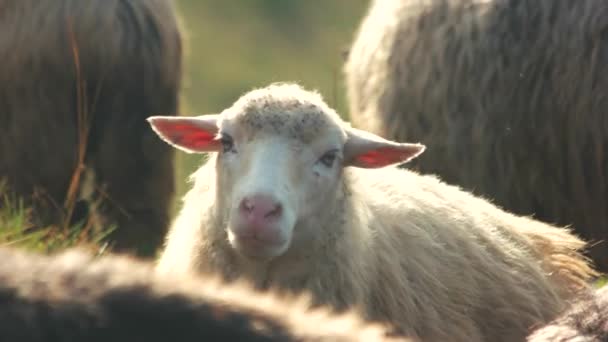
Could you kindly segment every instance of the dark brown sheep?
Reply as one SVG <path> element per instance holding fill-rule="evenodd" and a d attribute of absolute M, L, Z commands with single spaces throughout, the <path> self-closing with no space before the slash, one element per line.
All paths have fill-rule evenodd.
<path fill-rule="evenodd" d="M 555 320 L 532 333 L 528 338 L 529 342 L 594 342 L 608 341 L 608 286 L 605 286 L 592 293 L 587 294 L 574 303 L 572 307 Z"/>
<path fill-rule="evenodd" d="M 588 251 L 602 271 L 608 271 L 608 242 L 602 242 L 608 235 L 608 4 L 606 0 L 542 0 L 530 1 L 508 0 L 376 0 L 372 4 L 351 47 L 345 70 L 352 120 L 355 125 L 394 140 L 423 142 L 429 149 L 411 165 L 425 173 L 437 174 L 447 182 L 457 184 L 491 199 L 497 204 L 511 211 L 561 225 L 573 225 L 576 232 L 596 244 Z"/>
<path fill-rule="evenodd" d="M 395 340 L 379 325 L 366 325 L 353 315 L 332 316 L 327 310 L 309 310 L 306 298 L 280 298 L 255 292 L 244 284 L 223 284 L 213 277 L 198 278 L 180 277 L 165 278 L 154 272 L 153 265 L 122 256 L 113 255 L 95 258 L 81 250 L 74 250 L 51 256 L 37 255 L 0 247 L 0 340 L 25 342 L 102 341 L 167 341 L 382 341 Z"/>
<path fill-rule="evenodd" d="M 97 212 L 102 225 L 117 224 L 118 229 L 111 236 L 119 251 L 136 249 L 141 255 L 150 255 L 160 243 L 165 233 L 174 189 L 173 152 L 150 132 L 145 118 L 153 114 L 176 115 L 178 111 L 182 60 L 182 36 L 172 3 L 168 0 L 59 0 L 49 1 L 27 0 L 0 0 L 0 127 L 0 178 L 5 178 L 10 192 L 16 193 L 35 205 L 38 221 L 43 224 L 53 223 L 69 215 L 69 208 L 63 206 L 71 196 L 81 193 L 85 175 L 92 175 L 94 188 L 91 203 L 102 200 Z"/>

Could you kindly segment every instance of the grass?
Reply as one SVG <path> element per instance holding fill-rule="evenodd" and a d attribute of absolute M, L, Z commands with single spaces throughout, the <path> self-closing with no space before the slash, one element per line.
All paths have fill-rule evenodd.
<path fill-rule="evenodd" d="M 64 222 L 59 224 L 35 229 L 30 219 L 32 209 L 25 206 L 22 201 L 2 191 L 3 187 L 0 184 L 0 247 L 13 246 L 37 252 L 52 253 L 76 246 L 94 251 L 98 254 L 103 254 L 107 248 L 106 236 L 115 228 L 109 227 L 101 229 L 91 226 L 90 221 L 71 224 Z"/>

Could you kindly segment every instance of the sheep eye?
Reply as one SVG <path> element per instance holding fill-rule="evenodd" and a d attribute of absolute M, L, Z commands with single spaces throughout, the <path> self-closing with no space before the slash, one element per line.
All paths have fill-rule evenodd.
<path fill-rule="evenodd" d="M 337 157 L 337 150 L 333 150 L 327 152 L 321 157 L 319 161 L 329 168 L 332 167 Z"/>
<path fill-rule="evenodd" d="M 220 140 L 221 143 L 223 147 L 223 152 L 228 152 L 234 149 L 234 143 L 232 137 L 226 134 L 222 134 Z"/>

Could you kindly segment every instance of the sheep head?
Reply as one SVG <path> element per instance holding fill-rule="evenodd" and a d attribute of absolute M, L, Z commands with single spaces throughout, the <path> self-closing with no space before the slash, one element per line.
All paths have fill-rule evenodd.
<path fill-rule="evenodd" d="M 152 116 L 148 120 L 155 132 L 166 142 L 179 149 L 189 153 L 217 153 L 216 161 L 217 181 L 228 219 L 227 233 L 231 246 L 244 256 L 259 259 L 269 259 L 284 254 L 296 240 L 304 239 L 307 233 L 305 228 L 312 218 L 317 218 L 329 208 L 341 183 L 342 171 L 344 167 L 378 168 L 409 161 L 424 151 L 424 145 L 392 142 L 370 133 L 350 127 L 323 100 L 318 93 L 307 91 L 295 84 L 274 84 L 247 93 L 220 114 L 194 117 L 176 117 Z"/>

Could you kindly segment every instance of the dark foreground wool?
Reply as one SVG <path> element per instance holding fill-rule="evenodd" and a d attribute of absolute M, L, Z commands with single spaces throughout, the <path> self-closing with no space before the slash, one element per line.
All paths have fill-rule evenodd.
<path fill-rule="evenodd" d="M 577 341 L 594 342 L 608 341 L 608 285 L 604 287 L 586 295 L 580 299 L 566 312 L 552 322 L 534 332 L 528 339 L 529 342 L 573 342 Z"/>
<path fill-rule="evenodd" d="M 0 341 L 41 342 L 86 341 L 168 341 L 392 341 L 379 326 L 364 325 L 355 315 L 332 316 L 323 310 L 307 311 L 308 299 L 278 298 L 255 292 L 243 284 L 224 285 L 212 277 L 198 278 L 183 277 L 164 279 L 155 275 L 153 265 L 122 256 L 106 256 L 96 259 L 81 250 L 73 250 L 54 256 L 42 256 L 7 248 L 0 248 Z"/>
<path fill-rule="evenodd" d="M 10 191 L 34 204 L 37 224 L 55 223 L 69 213 L 60 210 L 66 200 L 75 170 L 82 166 L 86 177 L 92 181 L 90 203 L 102 202 L 96 210 L 102 226 L 117 224 L 118 228 L 111 237 L 119 251 L 135 249 L 142 255 L 149 255 L 159 246 L 166 231 L 171 200 L 174 191 L 173 150 L 157 140 L 144 119 L 153 114 L 174 115 L 178 112 L 178 96 L 181 76 L 182 40 L 171 0 L 56 0 L 50 1 L 28 0 L 0 0 L 0 127 L 0 179 L 6 179 Z M 75 188 L 70 192 L 78 194 L 84 189 Z M 80 151 L 85 158 L 79 159 Z"/>
<path fill-rule="evenodd" d="M 355 125 L 397 141 L 422 142 L 428 149 L 410 165 L 425 173 L 437 174 L 448 183 L 457 184 L 491 199 L 510 211 L 560 225 L 572 225 L 580 235 L 596 244 L 589 253 L 602 271 L 608 271 L 608 242 L 603 242 L 608 235 L 608 63 L 608 1 L 537 0 L 533 1 L 509 0 L 375 0 L 362 24 L 351 48 L 345 69 L 352 120 Z"/>

